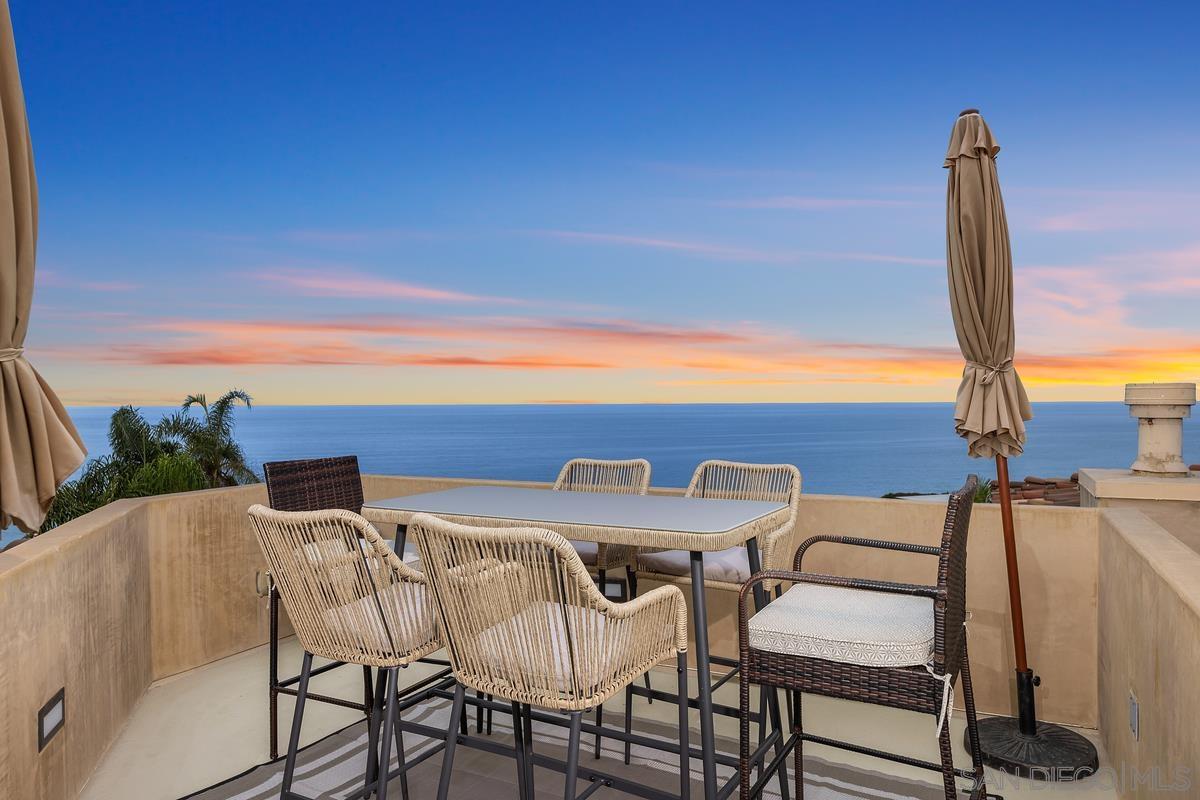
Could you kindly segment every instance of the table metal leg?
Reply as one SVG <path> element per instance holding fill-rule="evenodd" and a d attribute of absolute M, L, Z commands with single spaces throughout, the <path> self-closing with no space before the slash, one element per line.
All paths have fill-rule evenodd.
<path fill-rule="evenodd" d="M 368 739 L 367 762 L 365 785 L 370 786 L 377 782 L 378 774 L 378 754 L 379 726 L 384 716 L 386 705 L 386 670 L 380 669 L 376 677 L 372 703 L 373 713 L 367 717 L 368 729 Z"/>
<path fill-rule="evenodd" d="M 690 556 L 691 580 L 696 651 L 696 661 L 700 718 L 702 761 L 705 800 L 716 800 L 717 791 L 713 711 L 709 657 L 706 604 L 704 580 L 704 554 L 700 551 L 691 551 Z"/>
<path fill-rule="evenodd" d="M 529 794 L 526 784 L 527 771 L 525 761 L 523 710 L 520 703 L 512 702 L 515 759 L 517 764 L 519 800 L 529 800 Z"/>
<path fill-rule="evenodd" d="M 523 739 L 525 750 L 526 784 L 528 795 L 531 800 L 536 797 L 534 772 L 534 762 L 532 723 L 532 706 L 525 703 L 522 724 L 524 728 Z"/>
<path fill-rule="evenodd" d="M 269 577 L 269 713 L 269 748 L 270 760 L 278 759 L 278 693 L 279 685 L 278 662 L 279 632 L 279 597 L 273 579 Z"/>
<path fill-rule="evenodd" d="M 786 738 L 782 726 L 778 690 L 760 687 L 760 691 L 767 691 L 767 706 L 772 726 L 778 734 L 774 750 L 779 757 L 784 751 Z M 752 575 L 761 571 L 761 560 L 756 538 L 750 538 L 746 544 L 749 568 Z M 790 795 L 786 771 L 786 762 L 780 764 L 779 773 L 780 793 L 782 800 L 789 800 Z M 761 582 L 754 585 L 755 609 L 761 611 L 767 603 L 767 594 Z"/>
<path fill-rule="evenodd" d="M 396 529 L 396 534 L 394 542 L 394 550 L 399 557 L 403 560 L 406 543 L 407 533 L 408 526 L 403 524 L 397 524 Z"/>

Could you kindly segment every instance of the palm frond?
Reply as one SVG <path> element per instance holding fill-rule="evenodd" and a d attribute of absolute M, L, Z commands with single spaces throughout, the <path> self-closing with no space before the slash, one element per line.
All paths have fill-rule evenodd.
<path fill-rule="evenodd" d="M 252 407 L 250 395 L 242 390 L 234 389 L 227 392 L 215 401 L 209 409 L 208 418 L 208 424 L 215 430 L 220 432 L 223 437 L 231 436 L 233 423 L 232 410 L 239 401 L 248 409 Z"/>
<path fill-rule="evenodd" d="M 205 394 L 201 393 L 199 394 L 186 396 L 181 406 L 184 411 L 189 410 L 192 406 L 199 405 L 207 416 L 208 410 L 208 406 Z"/>
<path fill-rule="evenodd" d="M 158 455 L 159 448 L 154 429 L 141 415 L 136 408 L 128 405 L 119 408 L 112 414 L 109 425 L 108 438 L 114 460 L 142 464 L 152 460 Z"/>

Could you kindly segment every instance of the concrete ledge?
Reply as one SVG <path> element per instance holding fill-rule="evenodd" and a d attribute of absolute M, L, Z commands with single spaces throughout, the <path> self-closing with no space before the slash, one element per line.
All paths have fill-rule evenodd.
<path fill-rule="evenodd" d="M 1157 500 L 1168 500 L 1200 502 L 1200 477 L 1193 473 L 1186 477 L 1158 477 L 1134 474 L 1128 469 L 1089 469 L 1079 470 L 1079 482 L 1082 490 L 1096 500 L 1110 499 Z"/>

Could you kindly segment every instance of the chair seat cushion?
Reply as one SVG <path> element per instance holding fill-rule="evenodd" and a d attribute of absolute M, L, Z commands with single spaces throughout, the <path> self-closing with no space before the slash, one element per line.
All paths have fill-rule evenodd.
<path fill-rule="evenodd" d="M 899 667 L 927 664 L 934 653 L 934 601 L 929 598 L 814 584 L 798 583 L 750 619 L 748 625 L 748 642 L 751 649 L 874 667 Z"/>
<path fill-rule="evenodd" d="M 366 648 L 377 653 L 390 653 L 403 654 L 420 649 L 435 637 L 436 623 L 432 608 L 427 604 L 425 585 L 404 582 L 395 584 L 346 604 L 326 609 L 323 613 L 324 623 L 341 637 L 357 640 Z"/>
<path fill-rule="evenodd" d="M 705 579 L 740 584 L 751 578 L 746 547 L 737 546 L 725 550 L 705 553 L 704 558 Z M 671 550 L 638 554 L 639 569 L 646 572 L 678 576 L 690 576 L 690 555 L 687 551 Z"/>
<path fill-rule="evenodd" d="M 609 642 L 607 618 L 597 610 L 536 600 L 512 618 L 504 620 L 483 631 L 478 640 L 480 653 L 500 681 L 512 681 L 515 685 L 528 684 L 554 692 L 567 692 L 576 681 L 584 688 L 590 688 L 606 678 L 607 655 L 619 649 L 617 641 Z M 529 637 L 541 643 L 535 648 L 521 642 Z"/>

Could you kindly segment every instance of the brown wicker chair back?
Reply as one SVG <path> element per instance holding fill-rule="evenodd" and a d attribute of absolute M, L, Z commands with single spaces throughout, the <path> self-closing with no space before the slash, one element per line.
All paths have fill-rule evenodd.
<path fill-rule="evenodd" d="M 271 508 L 282 511 L 314 511 L 326 509 L 344 509 L 359 514 L 363 505 L 363 492 L 357 456 L 344 456 L 264 463 L 264 474 L 268 492 L 268 503 Z"/>
<path fill-rule="evenodd" d="M 944 630 L 935 630 L 935 646 L 941 650 L 940 655 L 944 658 L 943 673 L 957 677 L 963 652 L 962 637 L 966 635 L 964 624 L 966 620 L 966 580 L 967 544 L 970 520 L 978 480 L 975 475 L 970 475 L 962 487 L 950 495 L 943 532 L 938 573 L 938 587 L 945 592 L 945 614 L 934 616 L 944 626 Z"/>
<path fill-rule="evenodd" d="M 426 578 L 403 563 L 369 522 L 353 512 L 338 509 L 306 512 L 283 512 L 255 504 L 248 513 L 276 585 L 301 644 L 308 653 L 333 660 L 385 668 L 409 663 L 440 648 L 433 610 L 426 597 Z"/>

